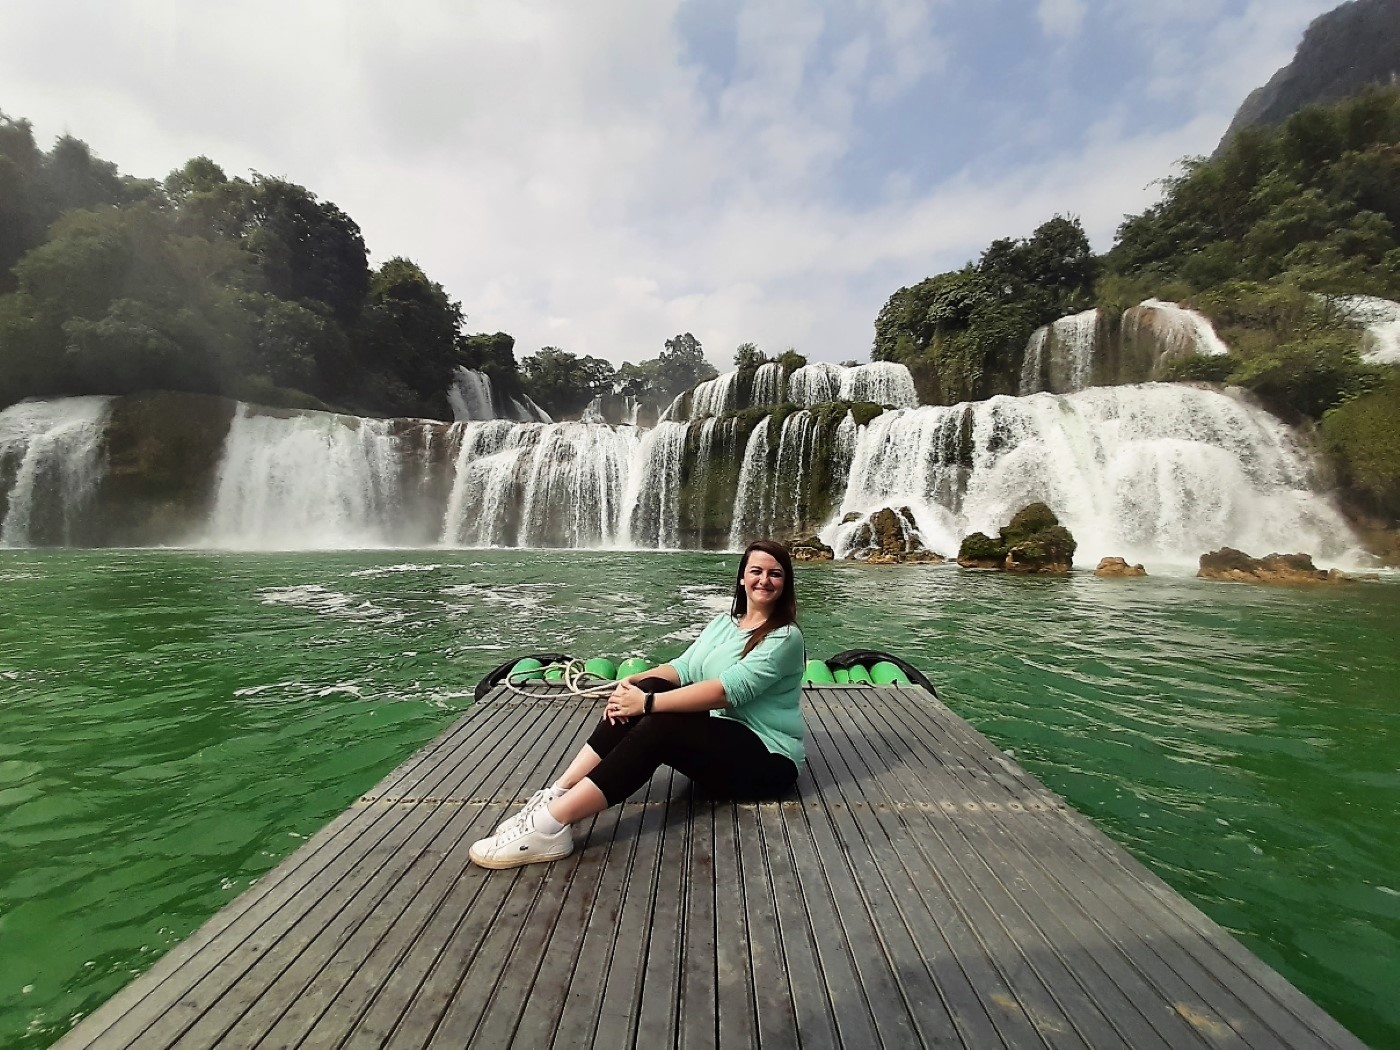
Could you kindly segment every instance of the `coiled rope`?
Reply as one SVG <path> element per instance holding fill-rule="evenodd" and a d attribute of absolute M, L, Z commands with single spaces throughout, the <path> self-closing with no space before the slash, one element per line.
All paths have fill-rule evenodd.
<path fill-rule="evenodd" d="M 572 659 L 562 663 L 556 662 L 521 672 L 518 682 L 541 682 L 546 671 L 560 668 L 563 672 L 562 683 L 568 692 L 576 696 L 588 698 L 609 696 L 618 685 L 617 681 L 602 678 L 587 671 L 582 660 Z M 510 672 L 499 681 L 511 692 L 525 697 L 535 697 L 541 695 L 536 691 L 530 691 L 520 688 L 513 679 L 514 672 Z M 584 685 L 585 680 L 596 680 L 599 685 Z M 543 683 L 553 686 L 560 684 L 557 680 Z"/>

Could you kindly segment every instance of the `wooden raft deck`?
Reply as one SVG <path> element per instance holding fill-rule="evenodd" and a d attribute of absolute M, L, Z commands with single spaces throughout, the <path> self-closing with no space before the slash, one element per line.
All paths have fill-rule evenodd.
<path fill-rule="evenodd" d="M 790 799 L 766 804 L 713 803 L 693 794 L 685 778 L 662 769 L 642 795 L 597 817 L 567 861 L 492 873 L 467 864 L 467 847 L 556 774 L 587 733 L 599 709 L 540 686 L 538 699 L 493 693 L 61 1041 L 59 1047 L 640 1047 L 1209 1047 L 1361 1047 L 1360 1042 L 940 703 L 918 689 L 808 688 L 809 763 Z"/>

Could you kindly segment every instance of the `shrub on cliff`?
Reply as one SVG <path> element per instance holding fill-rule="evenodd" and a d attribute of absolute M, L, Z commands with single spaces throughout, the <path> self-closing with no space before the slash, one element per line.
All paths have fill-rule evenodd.
<path fill-rule="evenodd" d="M 1324 439 L 1340 468 L 1343 483 L 1364 510 L 1395 520 L 1400 518 L 1400 376 L 1393 375 L 1378 388 L 1351 399 L 1326 414 L 1322 422 Z"/>

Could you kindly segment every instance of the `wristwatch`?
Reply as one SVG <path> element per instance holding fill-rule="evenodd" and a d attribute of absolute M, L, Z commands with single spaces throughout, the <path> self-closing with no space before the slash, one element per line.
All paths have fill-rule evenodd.
<path fill-rule="evenodd" d="M 655 693 L 651 692 L 646 692 L 644 695 L 644 713 L 648 714 L 652 713 L 655 699 Z"/>

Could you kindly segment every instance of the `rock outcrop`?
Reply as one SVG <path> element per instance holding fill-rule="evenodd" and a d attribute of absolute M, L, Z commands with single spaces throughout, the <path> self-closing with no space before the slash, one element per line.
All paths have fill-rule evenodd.
<path fill-rule="evenodd" d="M 994 539 L 982 533 L 973 533 L 964 539 L 959 551 L 958 565 L 973 568 L 991 568 L 1026 574 L 1062 574 L 1070 571 L 1077 542 L 1045 503 L 1033 503 L 1016 514 L 1009 525 L 999 530 L 999 537 Z"/>
<path fill-rule="evenodd" d="M 1197 576 L 1201 578 L 1227 581 L 1286 584 L 1337 582 L 1351 578 L 1337 570 L 1323 570 L 1315 567 L 1309 555 L 1301 553 L 1287 554 L 1272 553 L 1258 560 L 1236 549 L 1225 547 L 1201 556 Z"/>
<path fill-rule="evenodd" d="M 1215 153 L 1219 155 L 1239 131 L 1248 126 L 1279 124 L 1308 104 L 1333 104 L 1373 84 L 1394 83 L 1400 76 L 1400 0 L 1351 0 L 1316 18 L 1309 26 L 1290 63 L 1281 69 L 1264 85 L 1250 94 L 1236 113 Z"/>
<path fill-rule="evenodd" d="M 832 560 L 834 556 L 834 550 L 823 542 L 817 535 L 798 538 L 788 541 L 787 546 L 793 561 L 813 561 Z"/>
<path fill-rule="evenodd" d="M 857 530 L 850 558 L 874 564 L 921 563 L 942 563 L 945 558 L 925 548 L 918 536 L 912 512 L 908 507 L 896 509 L 882 508 L 872 514 Z"/>
<path fill-rule="evenodd" d="M 1095 575 L 1102 577 L 1132 577 L 1147 576 L 1146 569 L 1140 564 L 1129 565 L 1122 557 L 1104 557 L 1095 568 Z"/>

